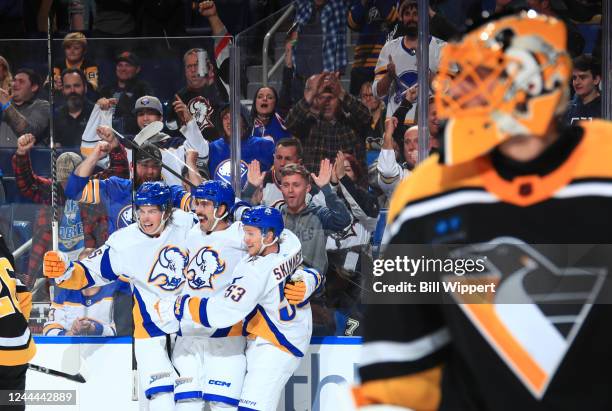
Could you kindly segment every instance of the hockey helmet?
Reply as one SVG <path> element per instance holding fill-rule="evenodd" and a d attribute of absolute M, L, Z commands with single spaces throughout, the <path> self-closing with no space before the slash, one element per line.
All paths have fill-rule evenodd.
<path fill-rule="evenodd" d="M 544 137 L 553 118 L 563 113 L 567 106 L 569 95 L 569 81 L 572 71 L 571 60 L 566 50 L 567 37 L 565 26 L 560 20 L 530 11 L 488 23 L 469 33 L 458 43 L 449 43 L 442 50 L 439 73 L 433 81 L 437 114 L 440 119 L 448 120 L 444 132 L 444 163 L 454 164 L 470 160 L 484 154 L 499 144 L 514 136 L 529 135 Z"/>
<path fill-rule="evenodd" d="M 228 209 L 230 209 L 234 206 L 235 200 L 234 192 L 231 186 L 224 181 L 209 180 L 202 183 L 192 190 L 192 196 L 196 199 L 208 200 L 212 202 L 216 208 L 222 204 L 225 204 Z"/>
<path fill-rule="evenodd" d="M 245 211 L 242 216 L 242 223 L 247 226 L 258 227 L 264 236 L 269 230 L 273 231 L 274 237 L 279 238 L 284 228 L 283 218 L 279 210 L 271 207 L 261 206 L 257 206 Z"/>
<path fill-rule="evenodd" d="M 136 207 L 147 206 L 160 206 L 161 209 L 164 210 L 171 206 L 171 192 L 167 185 L 164 182 L 157 181 L 153 182 L 146 182 L 142 184 L 136 192 L 135 201 Z"/>

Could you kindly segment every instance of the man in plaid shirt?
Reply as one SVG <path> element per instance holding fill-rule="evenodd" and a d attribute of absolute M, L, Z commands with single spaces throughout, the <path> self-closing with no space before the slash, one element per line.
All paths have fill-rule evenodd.
<path fill-rule="evenodd" d="M 64 190 L 68 176 L 82 159 L 75 153 L 62 153 L 56 162 L 58 179 L 57 202 L 59 209 L 58 217 L 60 222 L 60 248 L 77 253 L 85 247 L 95 248 L 104 242 L 108 235 L 108 230 L 106 210 L 100 205 L 79 204 L 66 199 Z M 51 206 L 51 180 L 35 175 L 32 169 L 29 153 L 36 140 L 32 134 L 25 134 L 19 138 L 16 152 L 12 159 L 12 164 L 16 178 L 16 182 L 21 195 L 36 203 Z M 25 279 L 30 287 L 41 272 L 43 253 L 52 248 L 52 236 L 51 229 L 52 211 L 51 207 L 41 207 L 38 212 L 33 234 L 33 243 L 28 264 L 28 273 Z M 105 178 L 115 175 L 123 177 L 129 177 L 129 169 L 126 150 L 120 146 L 110 151 L 110 167 L 98 174 L 99 178 Z M 67 226 L 73 224 L 78 230 L 62 230 L 63 223 Z M 79 227 L 82 223 L 82 234 Z"/>
<path fill-rule="evenodd" d="M 317 173 L 321 159 L 325 158 L 334 159 L 339 151 L 346 153 L 352 153 L 365 166 L 365 136 L 360 133 L 365 127 L 369 127 L 371 117 L 368 109 L 357 99 L 345 91 L 340 83 L 338 73 L 324 73 L 309 77 L 304 92 L 304 96 L 293 108 L 288 114 L 285 125 L 289 131 L 300 139 L 304 148 L 303 163 L 309 171 Z"/>

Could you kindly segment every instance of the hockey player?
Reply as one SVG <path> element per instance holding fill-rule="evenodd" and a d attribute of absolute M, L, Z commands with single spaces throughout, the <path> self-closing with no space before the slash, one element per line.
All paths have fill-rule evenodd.
<path fill-rule="evenodd" d="M 211 410 L 222 410 L 237 409 L 239 402 L 246 366 L 245 348 L 246 340 L 242 333 L 242 322 L 225 329 L 218 330 L 208 339 L 205 326 L 187 323 L 182 326 L 173 351 L 173 362 L 181 376 L 175 384 L 175 399 L 177 399 L 177 410 L 200 410 L 202 405 L 196 402 L 198 391 L 203 399 L 209 403 Z M 189 248 L 190 261 L 186 271 L 188 279 L 184 292 L 193 297 L 210 297 L 216 290 L 224 290 L 232 281 L 235 267 L 242 258 L 248 255 L 241 222 L 231 223 L 229 216 L 235 204 L 234 192 L 230 185 L 219 181 L 207 181 L 197 187 L 192 193 L 200 225 L 192 229 L 187 240 Z M 292 233 L 285 230 L 279 251 L 290 255 L 300 249 L 299 239 Z M 304 281 L 293 286 L 306 286 Z M 315 280 L 308 277 L 307 281 Z"/>
<path fill-rule="evenodd" d="M 473 243 L 496 247 L 511 241 L 505 252 L 520 244 L 522 250 L 511 264 L 519 270 L 496 275 L 499 289 L 523 296 L 520 304 L 465 304 L 456 296 L 458 304 L 431 305 L 369 305 L 365 320 L 365 334 L 360 372 L 362 385 L 354 391 L 358 404 L 393 404 L 416 410 L 606 410 L 612 406 L 610 393 L 612 358 L 609 324 L 612 308 L 609 304 L 592 304 L 598 289 L 585 283 L 579 291 L 590 297 L 578 297 L 576 281 L 564 296 L 573 295 L 572 304 L 560 304 L 563 290 L 542 295 L 548 280 L 556 278 L 553 290 L 560 285 L 555 265 L 537 263 L 555 256 L 535 258 L 537 244 L 609 243 L 612 226 L 607 214 L 612 206 L 611 125 L 602 121 L 584 122 L 564 130 L 558 125 L 568 102 L 571 61 L 566 50 L 566 28 L 558 19 L 530 12 L 490 22 L 465 36 L 459 44 L 448 44 L 442 53 L 440 74 L 434 83 L 439 118 L 447 119 L 441 165 L 437 154 L 425 161 L 398 187 L 391 202 L 387 231 L 388 252 L 393 244 Z M 457 76 L 449 75 L 451 65 L 461 68 Z"/>
<path fill-rule="evenodd" d="M 6 245 L 4 237 L 0 234 L 0 380 L 0 387 L 3 404 L 8 404 L 8 392 L 19 392 L 25 390 L 26 382 L 26 372 L 28 368 L 28 363 L 34 356 L 36 352 L 36 347 L 28 326 L 31 308 L 31 294 L 21 282 L 15 277 L 13 256 Z M 2 409 L 10 408 L 10 410 L 21 411 L 25 410 L 25 404 L 16 404 L 7 407 L 3 406 Z"/>
<path fill-rule="evenodd" d="M 173 361 L 181 377 L 175 381 L 175 390 L 176 410 L 202 410 L 202 401 L 209 402 L 211 410 L 228 410 L 237 408 L 246 368 L 246 358 L 244 354 L 246 342 L 239 324 L 231 329 L 222 330 L 211 338 L 207 337 L 202 326 L 185 324 L 177 338 L 173 352 Z M 196 214 L 200 223 L 191 230 L 187 241 L 190 259 L 186 271 L 188 279 L 183 293 L 200 297 L 208 297 L 216 290 L 225 288 L 231 280 L 234 268 L 246 253 L 246 249 L 242 241 L 243 234 L 239 223 L 232 224 L 229 218 L 235 202 L 234 192 L 229 184 L 219 181 L 206 181 L 198 186 L 192 193 Z"/>
<path fill-rule="evenodd" d="M 82 290 L 69 290 L 61 289 L 54 297 L 48 319 L 43 328 L 44 336 L 74 335 L 116 336 L 116 329 L 113 320 L 113 295 L 119 285 L 115 282 L 101 287 L 93 287 Z"/>
<path fill-rule="evenodd" d="M 144 387 L 151 411 L 174 409 L 173 387 L 177 375 L 171 362 L 166 347 L 167 336 L 178 331 L 176 323 L 162 322 L 154 312 L 153 304 L 160 298 L 181 293 L 186 281 L 183 273 L 188 263 L 188 255 L 184 245 L 188 232 L 197 222 L 192 214 L 172 209 L 170 189 L 161 182 L 145 182 L 138 190 L 135 197 L 137 224 L 133 224 L 112 234 L 105 244 L 84 260 L 70 262 L 62 252 L 48 251 L 44 258 L 44 276 L 54 278 L 59 287 L 76 290 L 108 283 L 115 280 L 130 281 L 135 305 L 133 311 L 135 347 L 139 378 Z"/>
<path fill-rule="evenodd" d="M 160 300 L 158 312 L 164 322 L 174 319 L 180 321 L 181 327 L 193 323 L 200 324 L 211 332 L 215 329 L 223 329 L 244 320 L 243 328 L 249 335 L 246 351 L 246 373 L 239 403 L 239 410 L 275 411 L 283 387 L 298 366 L 308 346 L 312 330 L 312 317 L 308 299 L 322 280 L 316 271 L 298 269 L 302 259 L 299 247 L 284 253 L 282 243 L 287 237 L 280 211 L 259 205 L 243 213 L 244 240 L 249 254 L 239 262 L 234 271 L 234 277 L 229 285 L 210 296 L 201 298 L 184 295 L 177 299 Z M 292 285 L 286 284 L 293 275 L 299 275 L 302 281 Z"/>

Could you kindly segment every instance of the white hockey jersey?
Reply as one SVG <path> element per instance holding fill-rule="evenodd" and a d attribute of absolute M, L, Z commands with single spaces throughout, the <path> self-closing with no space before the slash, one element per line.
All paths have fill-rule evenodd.
<path fill-rule="evenodd" d="M 225 230 L 213 232 L 209 234 L 204 233 L 198 225 L 192 228 L 187 238 L 189 257 L 189 263 L 186 270 L 187 282 L 182 293 L 198 297 L 210 297 L 215 291 L 225 289 L 231 282 L 235 268 L 242 258 L 247 255 L 246 246 L 243 241 L 244 234 L 241 223 L 237 222 L 231 225 Z M 202 335 L 203 327 L 199 324 L 187 323 L 181 325 L 181 335 Z M 219 332 L 216 336 L 225 336 L 242 335 L 240 324 L 234 329 L 229 329 Z"/>
<path fill-rule="evenodd" d="M 416 50 L 408 49 L 403 45 L 403 37 L 399 37 L 386 43 L 381 50 L 375 69 L 375 79 L 372 88 L 373 93 L 375 97 L 382 100 L 387 96 L 387 105 L 386 118 L 391 117 L 401 103 L 405 96 L 407 89 L 417 83 L 418 75 Z M 431 37 L 429 44 L 429 63 L 430 75 L 437 72 L 442 48 L 446 43 L 438 38 Z M 391 85 L 387 95 L 378 95 L 377 90 L 378 83 L 386 74 L 390 55 L 395 65 L 396 78 Z M 408 112 L 404 121 L 405 124 L 414 124 L 416 116 L 416 103 Z"/>
<path fill-rule="evenodd" d="M 186 239 L 191 228 L 199 223 L 194 214 L 174 209 L 171 222 L 158 237 L 153 238 L 146 235 L 134 224 L 114 232 L 105 243 L 87 258 L 73 263 L 84 268 L 84 277 L 78 273 L 83 271 L 73 269 L 55 281 L 63 288 L 79 289 L 96 285 L 103 285 L 115 280 L 120 279 L 131 283 L 134 302 L 133 313 L 135 338 L 148 338 L 178 332 L 178 326 L 174 323 L 165 323 L 154 313 L 156 300 L 173 295 L 177 296 L 181 293 L 186 282 L 184 271 L 189 261 Z"/>
<path fill-rule="evenodd" d="M 287 280 L 302 262 L 301 247 L 299 240 L 293 233 L 285 229 L 281 235 L 282 239 L 280 251 L 263 257 L 244 257 L 234 270 L 234 277 L 227 287 L 208 298 L 189 298 L 180 324 L 194 321 L 212 329 L 226 328 L 243 320 L 243 333 L 253 337 L 258 336 L 269 341 L 280 349 L 301 358 L 309 344 L 312 331 L 312 315 L 309 303 L 299 306 L 290 305 L 284 295 L 284 287 Z"/>
<path fill-rule="evenodd" d="M 91 296 L 86 296 L 82 294 L 81 290 L 71 290 L 61 289 L 57 292 L 51 305 L 48 320 L 44 325 L 43 334 L 47 336 L 53 336 L 64 335 L 71 330 L 74 321 L 80 318 L 84 318 L 92 322 L 95 327 L 95 331 L 88 335 L 107 336 L 112 336 L 116 335 L 116 331 L 113 316 L 113 295 L 117 287 L 117 282 L 100 287 L 97 293 Z"/>

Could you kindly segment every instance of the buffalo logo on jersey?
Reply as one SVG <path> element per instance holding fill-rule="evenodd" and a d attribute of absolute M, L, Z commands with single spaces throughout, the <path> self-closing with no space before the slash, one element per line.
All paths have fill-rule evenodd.
<path fill-rule="evenodd" d="M 232 186 L 231 171 L 231 158 L 223 161 L 218 165 L 214 175 L 214 179 L 218 181 L 222 181 Z M 247 176 L 248 170 L 248 166 L 244 160 L 241 160 L 240 165 L 240 170 L 241 186 L 244 190 L 248 182 Z"/>
<path fill-rule="evenodd" d="M 149 275 L 148 282 L 153 284 L 166 291 L 173 291 L 182 286 L 185 280 L 184 271 L 188 264 L 189 259 L 187 254 L 177 247 L 169 246 L 165 246 L 159 253 L 156 261 Z"/>
<path fill-rule="evenodd" d="M 453 258 L 484 258 L 486 270 L 476 275 L 454 276 L 443 276 L 443 280 L 473 285 L 496 283 L 496 293 L 487 292 L 476 295 L 451 293 L 471 322 L 530 392 L 537 398 L 541 399 L 586 319 L 593 304 L 602 289 L 606 273 L 605 269 L 596 267 L 593 260 L 582 267 L 572 266 L 578 259 L 561 268 L 552 260 L 567 262 L 573 258 L 571 249 L 557 246 L 532 246 L 514 238 L 502 237 L 485 244 L 472 245 L 453 251 Z"/>
<path fill-rule="evenodd" d="M 218 252 L 207 246 L 200 249 L 191 260 L 187 268 L 186 275 L 188 279 L 188 284 L 192 289 L 213 288 L 212 281 L 214 277 L 224 272 L 225 268 L 225 262 L 220 259 Z"/>
<path fill-rule="evenodd" d="M 394 102 L 399 105 L 404 99 L 407 92 L 408 88 L 413 86 L 417 81 L 418 73 L 415 71 L 409 70 L 411 71 L 404 71 L 401 75 L 397 77 L 395 85 L 395 92 L 393 96 Z"/>
<path fill-rule="evenodd" d="M 131 204 L 122 208 L 118 214 L 118 217 L 116 227 L 119 228 L 127 227 L 129 225 L 133 223 L 133 219 L 132 206 Z"/>
<path fill-rule="evenodd" d="M 198 96 L 189 101 L 188 105 L 188 109 L 191 114 L 195 119 L 199 127 L 202 132 L 208 128 L 213 128 L 214 126 L 211 120 L 214 110 L 211 104 L 207 98 L 200 96 Z"/>

